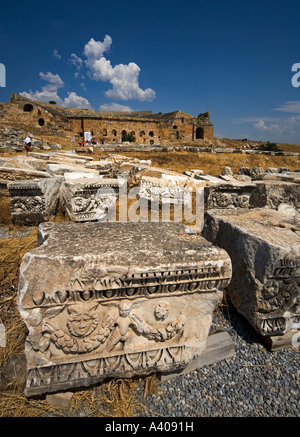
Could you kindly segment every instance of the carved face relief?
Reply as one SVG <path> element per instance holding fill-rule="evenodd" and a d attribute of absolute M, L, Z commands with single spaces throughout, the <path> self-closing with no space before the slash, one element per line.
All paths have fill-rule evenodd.
<path fill-rule="evenodd" d="M 127 301 L 123 302 L 122 302 L 119 307 L 119 312 L 120 316 L 125 318 L 126 317 L 128 316 L 132 308 L 132 303 Z"/>
<path fill-rule="evenodd" d="M 96 303 L 87 308 L 86 305 L 81 304 L 77 304 L 73 305 L 68 308 L 69 317 L 67 323 L 68 328 L 71 334 L 76 337 L 84 337 L 90 335 L 94 331 L 98 324 L 99 320 L 96 310 L 98 303 Z"/>
<path fill-rule="evenodd" d="M 154 313 L 156 318 L 159 320 L 164 320 L 168 315 L 170 306 L 168 302 L 162 301 L 157 306 Z"/>

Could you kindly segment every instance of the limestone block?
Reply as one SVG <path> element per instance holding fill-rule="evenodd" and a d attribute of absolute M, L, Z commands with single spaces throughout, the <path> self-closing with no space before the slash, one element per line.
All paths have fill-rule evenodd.
<path fill-rule="evenodd" d="M 71 160 L 75 160 L 79 159 L 88 162 L 93 160 L 93 157 L 87 156 L 79 156 L 74 153 L 70 153 L 62 151 L 61 152 L 57 152 L 54 156 L 57 158 L 63 157 L 61 158 L 67 158 Z"/>
<path fill-rule="evenodd" d="M 234 305 L 240 313 L 244 315 L 256 330 L 263 336 L 274 336 L 283 335 L 291 330 L 300 320 L 300 223 L 299 216 L 291 214 L 286 211 L 281 211 L 265 208 L 258 209 L 212 210 L 206 212 L 203 236 L 216 245 L 225 249 L 232 260 L 232 280 L 228 288 L 229 295 Z"/>
<path fill-rule="evenodd" d="M 231 262 L 226 251 L 215 247 L 201 236 L 185 234 L 185 226 L 178 223 L 119 223 L 44 223 L 39 226 L 39 247 L 24 255 L 21 265 L 18 298 L 18 308 L 29 332 L 25 346 L 27 362 L 27 379 L 25 395 L 32 396 L 91 385 L 110 377 L 131 377 L 135 375 L 147 375 L 155 372 L 166 373 L 185 368 L 190 361 L 199 356 L 205 348 L 214 310 L 222 298 L 223 290 L 231 280 Z"/>
<path fill-rule="evenodd" d="M 48 173 L 52 176 L 62 176 L 66 173 L 70 173 L 79 172 L 87 174 L 92 175 L 96 178 L 99 174 L 97 170 L 88 168 L 85 167 L 80 165 L 58 164 L 50 163 L 52 164 L 47 164 L 46 169 L 47 173 Z"/>
<path fill-rule="evenodd" d="M 102 175 L 111 176 L 113 171 L 114 165 L 115 164 L 111 161 L 105 160 L 102 160 L 98 161 L 91 161 L 85 164 L 86 168 L 91 169 L 96 169 L 100 175 Z"/>
<path fill-rule="evenodd" d="M 164 177 L 143 176 L 140 178 L 139 193 L 140 199 L 144 199 L 153 202 L 164 204 L 169 204 L 180 205 L 184 203 L 191 204 L 192 194 L 196 189 L 206 186 L 206 183 L 202 181 L 201 182 L 189 177 L 185 176 L 164 175 Z"/>
<path fill-rule="evenodd" d="M 264 169 L 261 167 L 253 167 L 251 173 L 251 178 L 255 180 L 257 177 L 263 174 L 264 174 Z"/>
<path fill-rule="evenodd" d="M 63 178 L 48 178 L 46 179 L 10 182 L 7 186 L 10 197 L 10 208 L 12 220 L 14 223 L 35 224 L 48 220 L 58 211 L 60 196 L 59 191 Z"/>
<path fill-rule="evenodd" d="M 126 183 L 123 179 L 115 179 L 103 178 L 99 176 L 95 178 L 84 177 L 76 178 L 76 174 L 69 173 L 65 175 L 65 182 L 62 183 L 61 190 L 61 196 L 62 206 L 66 211 L 72 221 L 79 222 L 101 220 L 108 217 L 109 212 L 115 213 L 115 206 L 120 192 Z"/>
<path fill-rule="evenodd" d="M 42 171 L 37 171 L 37 170 L 14 167 L 0 167 L 0 180 L 7 183 L 11 181 L 26 180 L 34 179 L 39 178 L 48 178 L 49 176 L 48 172 Z"/>
<path fill-rule="evenodd" d="M 264 180 L 262 181 L 256 181 L 256 188 L 252 191 L 250 201 L 251 206 L 258 207 L 262 207 L 266 206 L 273 209 L 278 209 L 279 205 L 283 203 L 292 205 L 295 208 L 300 212 L 300 194 L 299 185 L 294 182 L 289 182 L 277 180 Z"/>
<path fill-rule="evenodd" d="M 227 181 L 226 183 L 209 186 L 204 188 L 205 204 L 206 209 L 219 208 L 249 208 L 250 204 L 250 198 L 252 191 L 256 188 L 255 184 L 251 182 L 233 181 Z"/>

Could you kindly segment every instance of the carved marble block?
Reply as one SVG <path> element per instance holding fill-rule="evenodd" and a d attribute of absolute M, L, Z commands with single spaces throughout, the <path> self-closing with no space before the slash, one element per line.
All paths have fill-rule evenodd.
<path fill-rule="evenodd" d="M 234 181 L 205 187 L 204 191 L 205 201 L 205 205 L 207 209 L 222 208 L 249 208 L 250 205 L 249 202 L 252 191 L 255 189 L 256 185 L 253 183 Z"/>
<path fill-rule="evenodd" d="M 27 363 L 27 382 L 25 394 L 29 397 L 51 392 L 91 385 L 109 377 L 131 377 L 135 375 L 146 375 L 156 372 L 166 373 L 185 368 L 187 364 L 204 350 L 214 310 L 231 278 L 231 260 L 224 250 L 215 247 L 201 236 L 185 234 L 185 226 L 178 223 L 131 223 L 51 223 L 39 225 L 39 246 L 24 256 L 20 269 L 20 278 L 18 294 L 18 309 L 29 330 L 25 348 Z"/>
<path fill-rule="evenodd" d="M 10 208 L 12 220 L 14 223 L 35 224 L 49 220 L 57 211 L 59 205 L 60 197 L 59 192 L 62 178 L 49 178 L 38 180 L 34 180 L 10 182 L 7 187 L 10 195 Z"/>
<path fill-rule="evenodd" d="M 299 330 L 300 316 L 300 225 L 299 214 L 291 207 L 287 205 L 281 211 L 265 208 L 260 208 L 249 210 L 211 210 L 206 212 L 203 236 L 213 243 L 227 251 L 232 261 L 232 281 L 228 287 L 228 291 L 232 302 L 239 312 L 244 315 L 256 330 L 263 336 L 281 336 L 292 330 Z"/>
<path fill-rule="evenodd" d="M 256 188 L 252 191 L 250 201 L 251 206 L 260 207 L 266 206 L 273 209 L 277 209 L 279 205 L 283 203 L 288 204 L 292 206 L 298 211 L 300 211 L 300 193 L 299 184 L 295 182 L 291 182 L 282 180 L 264 180 L 262 181 L 256 181 Z"/>
<path fill-rule="evenodd" d="M 61 194 L 62 204 L 72 221 L 79 222 L 102 220 L 108 217 L 111 213 L 115 215 L 115 208 L 117 200 L 127 181 L 120 179 L 113 179 L 105 178 L 101 179 L 101 175 L 97 178 L 83 178 L 75 179 L 69 178 L 61 185 Z"/>

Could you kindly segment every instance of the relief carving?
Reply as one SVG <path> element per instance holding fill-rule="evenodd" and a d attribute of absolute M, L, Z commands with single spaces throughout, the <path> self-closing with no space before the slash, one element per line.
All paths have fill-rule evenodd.
<path fill-rule="evenodd" d="M 104 344 L 105 348 L 108 352 L 115 350 L 129 350 L 133 347 L 134 339 L 134 334 L 159 342 L 170 340 L 177 334 L 182 333 L 186 319 L 181 310 L 178 317 L 164 325 L 156 326 L 155 321 L 163 322 L 169 315 L 170 304 L 163 301 L 159 302 L 153 313 L 154 322 L 147 322 L 137 309 L 141 304 L 141 300 L 134 302 L 127 300 L 119 302 L 111 302 L 106 312 L 101 311 L 101 306 L 96 302 L 90 304 L 78 303 L 67 306 L 65 310 L 63 306 L 48 308 L 44 313 L 40 336 L 29 335 L 28 340 L 35 349 L 43 353 L 47 351 L 51 342 L 66 353 L 85 353 L 93 351 Z M 58 316 L 64 312 L 65 321 L 64 325 Z M 112 306 L 117 310 L 111 309 Z"/>
<path fill-rule="evenodd" d="M 264 318 L 260 321 L 263 332 L 270 334 L 282 333 L 289 329 L 294 316 L 300 315 L 300 263 L 298 259 L 294 259 L 287 256 L 276 263 L 271 277 L 267 279 L 263 285 L 260 293 L 258 296 L 258 307 L 257 312 L 259 316 Z"/>
<path fill-rule="evenodd" d="M 244 208 L 249 208 L 249 206 L 250 194 L 240 194 L 236 192 L 232 193 L 228 192 L 215 192 L 209 197 L 208 202 L 209 208 L 225 208 L 229 207 L 231 208 L 235 207 Z"/>
<path fill-rule="evenodd" d="M 44 199 L 40 196 L 28 197 L 21 196 L 19 197 L 15 197 L 11 199 L 11 210 L 13 214 L 32 213 L 40 213 L 44 211 L 45 205 Z"/>

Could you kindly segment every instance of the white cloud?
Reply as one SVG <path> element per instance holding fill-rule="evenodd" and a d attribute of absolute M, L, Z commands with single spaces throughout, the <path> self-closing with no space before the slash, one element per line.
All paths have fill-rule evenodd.
<path fill-rule="evenodd" d="M 46 74 L 40 71 L 39 76 L 48 83 L 44 86 L 43 86 L 41 91 L 37 91 L 21 92 L 20 95 L 31 99 L 47 103 L 51 100 L 53 100 L 59 105 L 66 107 L 82 108 L 89 109 L 93 109 L 88 101 L 88 100 L 83 97 L 79 96 L 74 92 L 70 92 L 67 97 L 63 100 L 58 94 L 58 89 L 64 87 L 64 83 L 58 74 L 52 74 L 50 71 Z"/>
<path fill-rule="evenodd" d="M 129 112 L 132 112 L 132 109 L 128 106 L 123 105 L 115 103 L 110 103 L 112 104 L 104 104 L 99 107 L 99 110 L 108 111 Z"/>
<path fill-rule="evenodd" d="M 280 111 L 292 113 L 300 113 L 300 101 L 287 101 L 280 105 L 279 107 L 275 108 L 275 110 Z"/>
<path fill-rule="evenodd" d="M 112 43 L 112 39 L 109 35 L 105 35 L 104 42 L 96 41 L 92 38 L 90 40 L 85 46 L 84 49 L 84 53 L 87 58 L 100 58 L 102 57 L 104 52 L 108 51 Z"/>
<path fill-rule="evenodd" d="M 58 96 L 57 92 L 58 88 L 64 87 L 64 83 L 58 74 L 55 75 L 50 72 L 46 74 L 40 71 L 39 76 L 48 83 L 44 86 L 43 86 L 41 91 L 36 91 L 34 92 L 30 90 L 29 92 L 21 92 L 20 95 L 35 100 L 48 103 L 50 100 L 54 100 L 58 105 L 62 104 L 62 99 Z"/>
<path fill-rule="evenodd" d="M 53 52 L 53 56 L 59 59 L 61 59 L 61 56 L 58 52 L 56 48 Z"/>
<path fill-rule="evenodd" d="M 265 124 L 267 123 L 263 120 L 259 120 L 258 122 L 254 124 L 254 126 L 257 130 L 258 129 L 271 132 L 275 130 L 276 131 L 281 131 L 279 124 L 272 123 L 268 125 Z"/>
<path fill-rule="evenodd" d="M 75 54 L 73 53 L 72 53 L 70 58 L 70 62 L 74 65 L 76 66 L 77 70 L 80 70 L 82 66 L 83 62 L 83 60 Z"/>
<path fill-rule="evenodd" d="M 84 109 L 93 109 L 88 101 L 88 100 L 83 97 L 79 96 L 74 92 L 70 92 L 69 94 L 68 92 L 68 97 L 64 99 L 63 103 L 62 104 L 63 107 L 81 108 Z"/>
<path fill-rule="evenodd" d="M 48 82 L 47 85 L 42 89 L 46 89 L 49 91 L 57 91 L 58 88 L 64 87 L 64 83 L 58 74 L 55 74 L 55 75 L 50 72 L 49 72 L 46 74 L 42 72 L 40 72 L 39 75 L 41 78 L 47 82 Z"/>
<path fill-rule="evenodd" d="M 112 40 L 110 36 L 106 35 L 103 42 L 95 41 L 92 37 L 90 40 L 84 47 L 84 53 L 86 57 L 85 63 L 88 69 L 89 75 L 94 80 L 100 80 L 104 82 L 110 82 L 113 87 L 106 92 L 105 95 L 110 98 L 122 100 L 131 100 L 135 99 L 141 101 L 151 101 L 157 96 L 154 90 L 150 88 L 144 90 L 140 88 L 139 81 L 140 67 L 132 61 L 128 65 L 122 64 L 118 64 L 113 67 L 110 60 L 106 59 L 103 55 L 110 47 L 112 43 Z"/>

